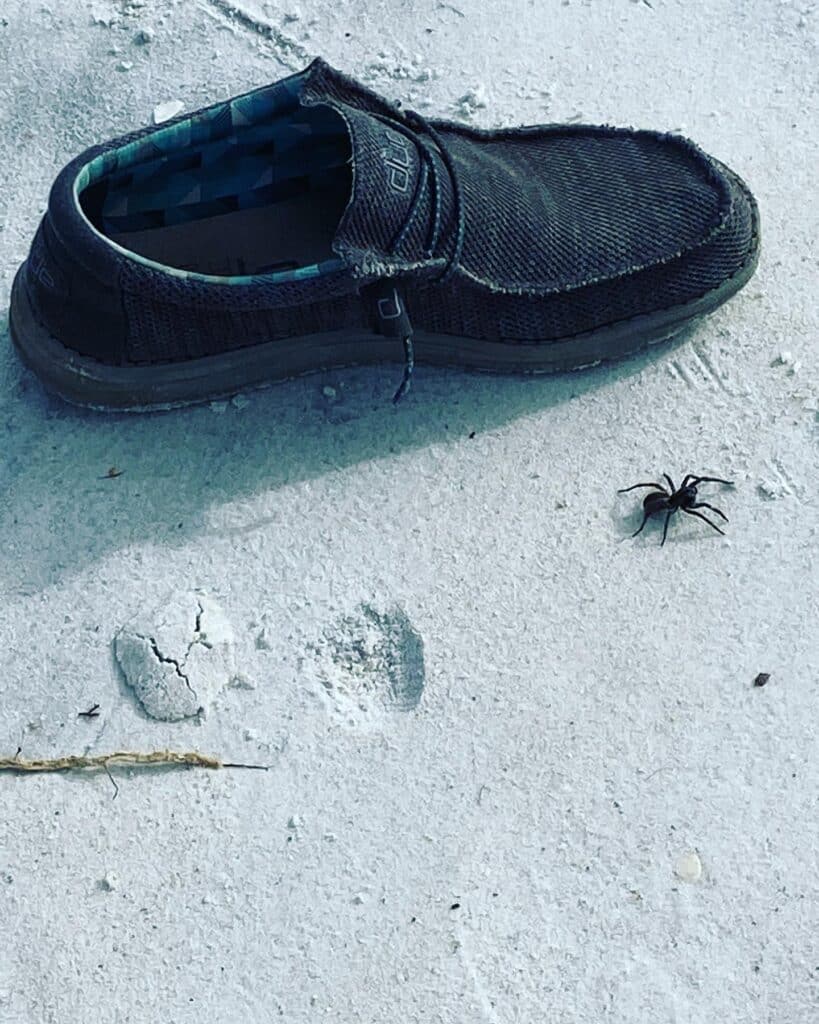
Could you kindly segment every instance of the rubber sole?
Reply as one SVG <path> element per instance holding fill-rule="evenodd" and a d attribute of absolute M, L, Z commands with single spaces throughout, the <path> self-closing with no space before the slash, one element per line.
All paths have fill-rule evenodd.
<path fill-rule="evenodd" d="M 350 366 L 404 361 L 403 346 L 397 340 L 346 329 L 279 340 L 212 356 L 153 366 L 109 366 L 67 348 L 38 322 L 29 300 L 23 263 L 13 283 L 9 317 L 11 338 L 24 363 L 35 372 L 47 389 L 71 403 L 100 410 L 139 411 L 171 408 L 221 398 L 313 372 Z M 754 215 L 754 239 L 745 264 L 717 288 L 687 303 L 602 327 L 567 339 L 537 343 L 504 343 L 417 331 L 413 336 L 417 363 L 505 373 L 545 373 L 575 370 L 635 354 L 647 346 L 667 340 L 723 304 L 751 278 L 758 260 L 759 232 L 756 207 L 749 195 Z"/>

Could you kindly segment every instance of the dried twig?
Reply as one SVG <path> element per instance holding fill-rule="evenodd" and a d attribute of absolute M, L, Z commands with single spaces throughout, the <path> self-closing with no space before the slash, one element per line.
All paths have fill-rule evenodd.
<path fill-rule="evenodd" d="M 268 770 L 268 766 L 262 765 L 222 762 L 219 758 L 195 752 L 183 752 L 163 750 L 146 753 L 121 751 L 94 756 L 72 755 L 56 758 L 24 760 L 16 756 L 0 758 L 0 771 L 27 772 L 55 772 L 78 769 L 102 769 L 107 771 L 112 766 L 126 766 L 130 767 L 149 766 L 186 766 L 212 769 L 237 768 Z"/>

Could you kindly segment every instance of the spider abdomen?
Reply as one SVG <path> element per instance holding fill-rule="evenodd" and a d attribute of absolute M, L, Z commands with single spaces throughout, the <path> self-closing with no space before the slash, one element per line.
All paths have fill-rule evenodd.
<path fill-rule="evenodd" d="M 645 497 L 643 503 L 644 510 L 650 515 L 669 507 L 668 500 L 668 495 L 661 492 L 652 492 Z"/>

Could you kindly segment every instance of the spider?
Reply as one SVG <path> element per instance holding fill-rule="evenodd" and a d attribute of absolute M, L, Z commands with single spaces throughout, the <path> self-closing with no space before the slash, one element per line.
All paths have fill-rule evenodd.
<path fill-rule="evenodd" d="M 656 482 L 640 483 L 618 490 L 619 494 L 643 487 L 654 489 L 643 500 L 644 517 L 639 527 L 632 536 L 635 536 L 641 532 L 649 518 L 662 512 L 666 512 L 661 547 L 665 543 L 669 522 L 673 514 L 679 511 L 700 518 L 720 534 L 724 535 L 723 531 L 702 513 L 695 511 L 699 508 L 707 508 L 727 522 L 728 519 L 721 510 L 705 502 L 698 501 L 697 487 L 704 482 L 714 482 L 732 486 L 732 481 L 690 474 L 686 475 L 678 490 L 669 475 L 662 473 L 668 484 L 668 489 L 662 484 Z"/>

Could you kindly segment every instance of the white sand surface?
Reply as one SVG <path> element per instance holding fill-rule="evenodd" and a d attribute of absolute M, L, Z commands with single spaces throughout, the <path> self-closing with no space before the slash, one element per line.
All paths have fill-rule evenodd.
<path fill-rule="evenodd" d="M 817 511 L 817 19 L 811 0 L 500 0 L 496 3 L 166 0 L 0 0 L 0 754 L 34 758 L 170 747 L 271 766 L 269 771 L 112 770 L 118 796 L 104 773 L 0 777 L 0 1020 L 1 1024 L 311 1022 L 543 1024 L 814 1024 L 819 1018 Z M 490 125 L 578 120 L 680 130 L 741 173 L 760 200 L 764 245 L 757 277 L 685 341 L 611 367 L 552 378 L 496 378 L 420 367 L 408 399 L 394 408 L 395 367 L 322 373 L 223 405 L 143 417 L 81 413 L 48 396 L 12 353 L 6 330 L 9 290 L 60 167 L 85 146 L 146 123 L 176 101 L 189 110 L 283 76 L 318 55 L 420 112 Z M 204 712 L 174 722 L 150 717 L 120 673 L 113 642 L 124 625 L 167 613 L 182 647 L 195 642 L 196 592 L 217 606 L 233 668 L 208 681 Z M 675 523 L 663 549 L 655 526 L 632 542 L 640 498 L 615 489 L 662 472 L 726 475 L 737 488 L 712 494 L 731 519 L 724 539 L 693 519 Z M 97 702 L 99 718 L 77 717 Z"/>

